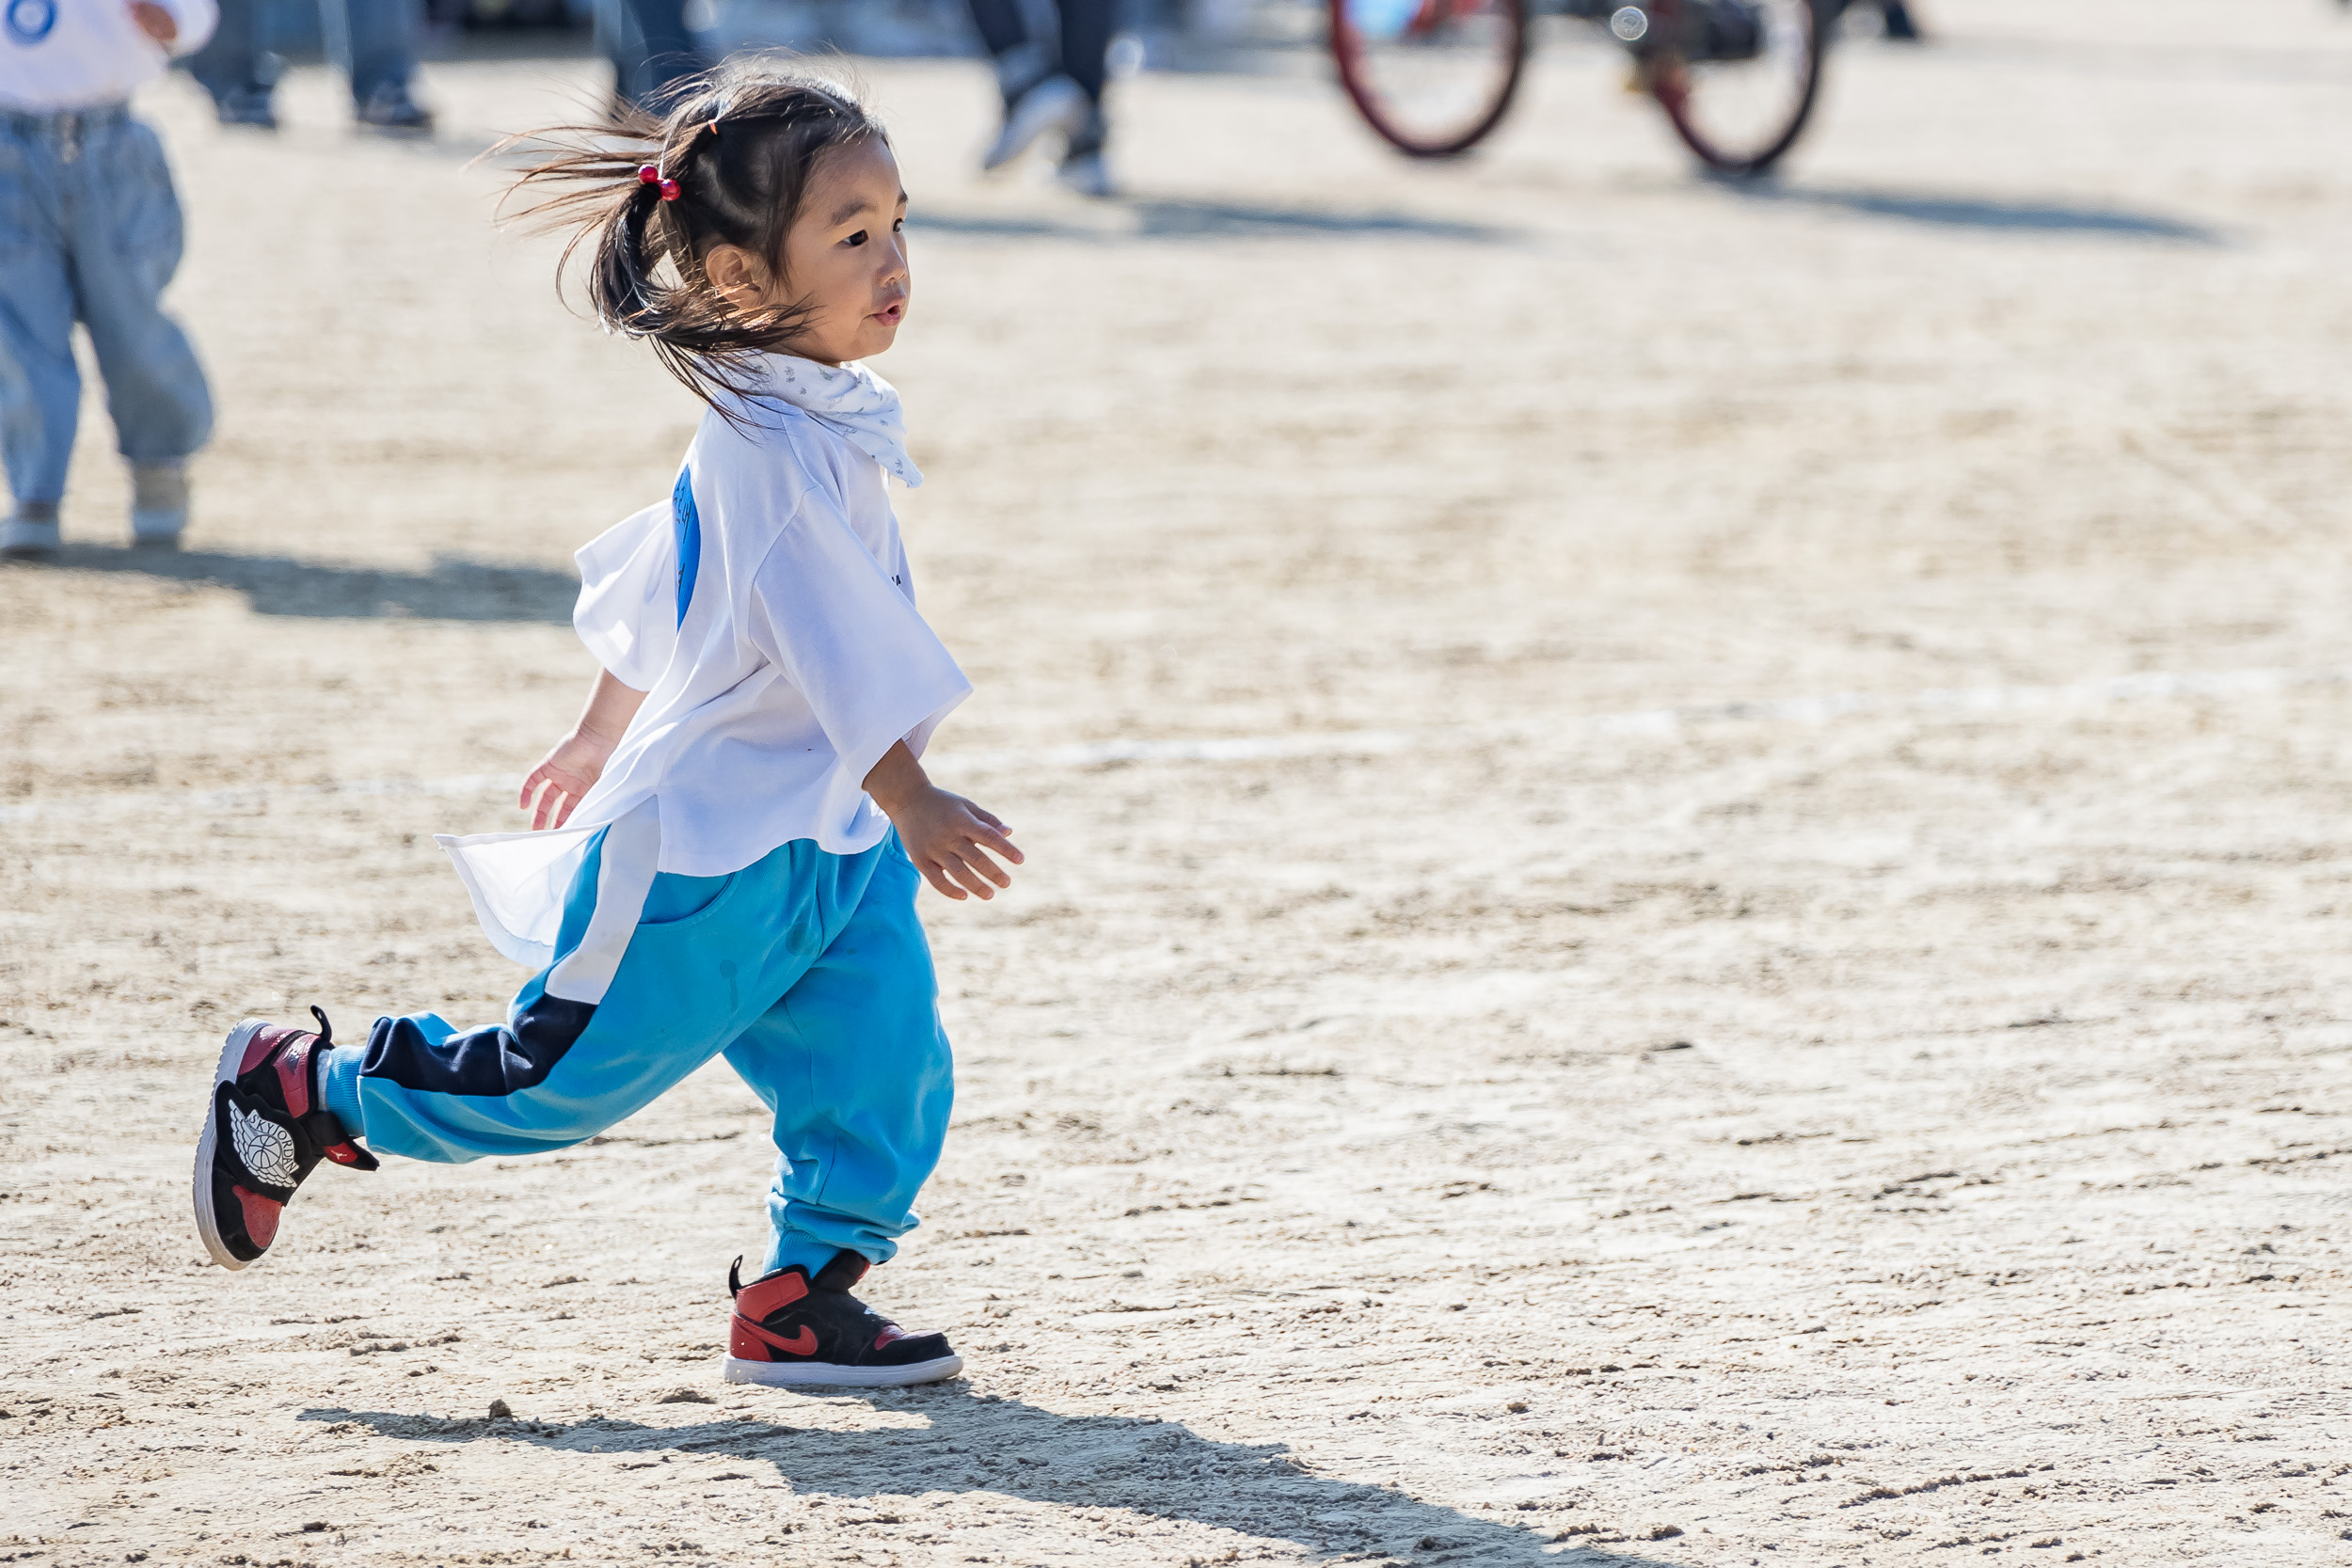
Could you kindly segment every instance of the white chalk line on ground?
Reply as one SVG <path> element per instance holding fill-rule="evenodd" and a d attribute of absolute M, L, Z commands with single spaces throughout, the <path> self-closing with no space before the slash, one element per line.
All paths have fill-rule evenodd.
<path fill-rule="evenodd" d="M 1967 716 L 2183 698 L 2230 701 L 2305 688 L 2352 684 L 2352 670 L 2256 669 L 2186 673 L 2153 672 L 2062 686 L 1999 686 L 1931 689 L 1902 694 L 1845 693 L 1770 701 L 1712 704 L 1471 726 L 1367 730 L 1189 739 L 1137 739 L 935 754 L 946 770 L 1049 767 L 1082 768 L 1131 763 L 1243 762 L 1325 756 L 1375 755 L 1438 745 L 1586 736 L 1672 736 L 1687 729 L 1740 723 L 1818 723 L 1862 715 Z M 518 779 L 495 773 L 428 780 L 383 779 L 198 791 L 90 794 L 0 808 L 0 823 L 171 811 L 239 811 L 307 797 L 450 796 L 516 791 Z"/>

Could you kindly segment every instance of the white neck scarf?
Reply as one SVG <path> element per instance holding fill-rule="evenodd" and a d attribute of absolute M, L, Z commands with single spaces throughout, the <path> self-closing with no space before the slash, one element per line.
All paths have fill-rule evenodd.
<path fill-rule="evenodd" d="M 923 477 L 907 454 L 901 401 L 895 388 L 861 362 L 832 366 L 793 356 L 771 353 L 762 356 L 761 394 L 794 406 L 875 459 L 886 472 L 910 488 L 919 487 Z"/>

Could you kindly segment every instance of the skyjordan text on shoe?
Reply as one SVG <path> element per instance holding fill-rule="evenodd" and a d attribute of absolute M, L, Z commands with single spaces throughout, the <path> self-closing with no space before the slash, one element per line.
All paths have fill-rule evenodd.
<path fill-rule="evenodd" d="M 943 1334 L 909 1335 L 849 1293 L 870 1266 L 863 1256 L 844 1249 L 812 1277 L 798 1264 L 744 1285 L 739 1281 L 740 1258 L 729 1270 L 729 1287 L 735 1305 L 724 1370 L 726 1381 L 786 1386 L 835 1387 L 899 1386 L 945 1380 L 960 1374 L 963 1365 Z"/>
<path fill-rule="evenodd" d="M 319 1099 L 319 1064 L 332 1042 L 332 1028 L 323 1011 L 311 1009 L 321 1028 L 315 1033 L 247 1019 L 230 1033 L 221 1055 L 194 1166 L 194 1201 L 198 1230 L 214 1261 L 234 1271 L 258 1260 L 275 1241 L 284 1206 L 323 1158 L 363 1171 L 378 1169 L 378 1161 L 356 1144 Z"/>

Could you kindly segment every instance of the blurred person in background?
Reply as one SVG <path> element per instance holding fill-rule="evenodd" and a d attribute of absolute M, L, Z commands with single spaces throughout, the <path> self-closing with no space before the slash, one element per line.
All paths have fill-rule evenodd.
<path fill-rule="evenodd" d="M 433 126 L 431 114 L 416 103 L 412 91 L 419 26 L 419 0 L 318 0 L 321 33 L 326 55 L 348 75 L 357 122 L 381 131 L 427 133 Z M 217 0 L 221 20 L 210 44 L 191 61 L 192 72 L 213 96 L 221 123 L 274 129 L 277 123 L 273 102 L 278 62 L 261 48 L 262 0 Z"/>
<path fill-rule="evenodd" d="M 974 23 L 993 60 L 1004 106 L 1000 132 L 981 161 L 985 171 L 1005 167 L 1049 133 L 1061 136 L 1064 150 L 1058 172 L 1063 182 L 1085 196 L 1107 197 L 1113 190 L 1104 154 L 1107 128 L 1103 104 L 1107 52 L 1112 34 L 1114 0 L 1055 0 L 1059 22 L 1057 51 L 1051 52 L 1031 37 L 1022 0 L 967 0 Z"/>
<path fill-rule="evenodd" d="M 615 71 L 615 120 L 628 107 L 660 112 L 676 85 L 707 71 L 710 64 L 695 44 L 684 19 L 684 0 L 597 0 L 596 15 L 598 38 Z"/>
<path fill-rule="evenodd" d="M 215 0 L 0 0 L 0 440 L 14 507 L 0 530 L 0 555 L 36 558 L 53 553 L 82 393 L 72 337 L 77 320 L 87 327 L 122 451 L 133 470 L 133 543 L 176 548 L 188 515 L 185 461 L 211 434 L 212 405 L 206 379 L 187 336 L 161 309 L 160 296 L 182 259 L 182 214 L 159 137 L 129 111 L 132 91 L 164 73 L 169 56 L 200 47 L 216 24 Z"/>

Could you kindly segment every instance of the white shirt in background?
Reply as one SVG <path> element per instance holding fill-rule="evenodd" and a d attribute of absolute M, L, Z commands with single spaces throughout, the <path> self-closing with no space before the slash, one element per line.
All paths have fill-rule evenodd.
<path fill-rule="evenodd" d="M 766 355 L 762 401 L 740 408 L 748 431 L 707 412 L 691 446 L 673 499 L 630 516 L 577 553 L 583 584 L 574 618 L 579 636 L 615 679 L 648 694 L 597 782 L 562 831 L 443 838 L 492 941 L 509 957 L 535 966 L 550 962 L 565 890 L 597 828 L 658 817 L 658 829 L 621 828 L 635 871 L 621 879 L 613 842 L 605 847 L 597 908 L 639 899 L 653 869 L 705 878 L 731 873 L 800 838 L 844 856 L 871 848 L 891 826 L 862 787 L 865 776 L 901 739 L 919 756 L 937 723 L 971 691 L 964 675 L 918 611 L 884 473 L 920 483 L 905 454 L 897 392 L 868 370 Z"/>
<path fill-rule="evenodd" d="M 128 0 L 0 0 L 0 111 L 44 114 L 96 108 L 126 102 L 135 90 L 165 73 L 169 58 L 193 53 L 209 40 L 219 19 L 215 0 L 153 0 L 177 22 L 178 35 L 168 50 L 150 38 L 134 20 Z"/>

